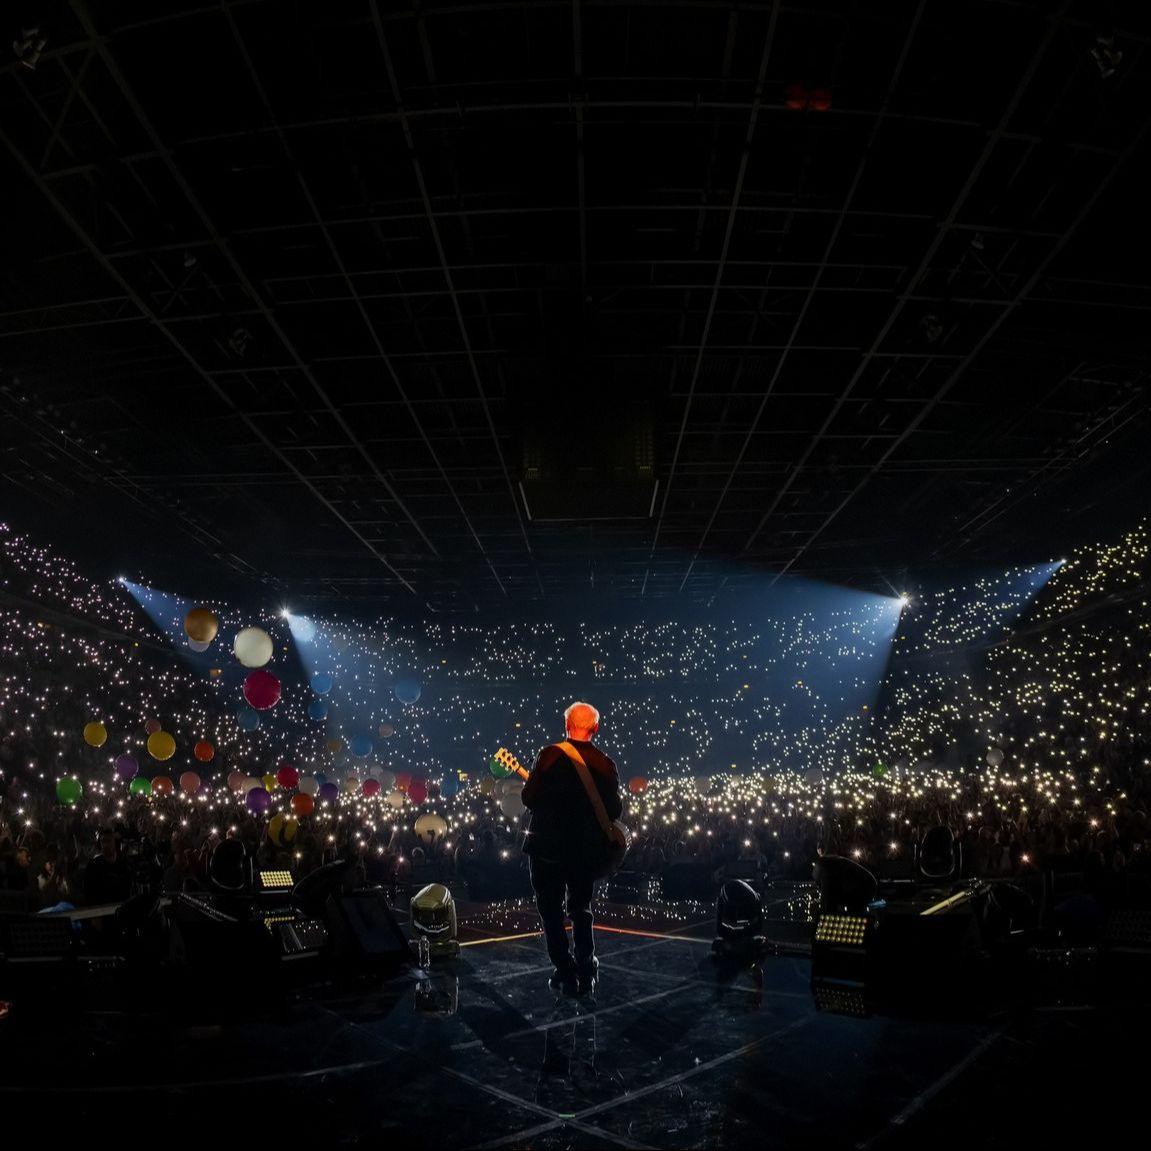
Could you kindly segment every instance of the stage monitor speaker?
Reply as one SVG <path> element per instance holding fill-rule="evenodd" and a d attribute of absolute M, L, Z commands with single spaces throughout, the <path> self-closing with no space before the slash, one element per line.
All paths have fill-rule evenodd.
<path fill-rule="evenodd" d="M 343 962 L 375 968 L 394 967 L 410 961 L 411 951 L 407 941 L 386 901 L 382 889 L 375 888 L 328 896 L 326 916 L 336 957 Z"/>

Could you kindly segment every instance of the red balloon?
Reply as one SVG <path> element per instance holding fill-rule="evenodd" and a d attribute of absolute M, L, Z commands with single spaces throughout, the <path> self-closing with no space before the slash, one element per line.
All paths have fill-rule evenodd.
<path fill-rule="evenodd" d="M 407 792 L 412 782 L 412 777 L 407 774 L 398 774 L 396 777 L 396 788 L 402 792 Z"/>
<path fill-rule="evenodd" d="M 244 681 L 243 694 L 250 706 L 257 710 L 264 710 L 272 707 L 280 700 L 281 686 L 279 679 L 263 668 L 251 672 Z"/>
<path fill-rule="evenodd" d="M 152 790 L 154 794 L 169 795 L 173 792 L 173 782 L 168 776 L 161 775 L 153 778 L 152 783 Z"/>
<path fill-rule="evenodd" d="M 362 792 L 364 796 L 370 798 L 378 794 L 380 790 L 380 782 L 375 779 L 366 779 L 362 786 Z"/>
<path fill-rule="evenodd" d="M 201 740 L 195 744 L 194 749 L 195 758 L 201 762 L 208 762 L 212 760 L 214 756 L 214 748 L 212 744 L 206 740 Z"/>
<path fill-rule="evenodd" d="M 414 804 L 421 804 L 426 800 L 428 793 L 427 787 L 425 783 L 419 780 L 415 780 L 410 783 L 407 792 L 408 797 Z"/>
<path fill-rule="evenodd" d="M 194 795 L 199 789 L 201 785 L 201 778 L 196 772 L 188 771 L 181 774 L 179 781 L 181 790 L 188 795 Z"/>
<path fill-rule="evenodd" d="M 161 722 L 155 718 L 146 720 L 144 725 L 144 729 L 147 734 L 153 734 L 161 730 Z"/>
<path fill-rule="evenodd" d="M 276 778 L 281 787 L 288 789 L 294 788 L 298 785 L 299 779 L 299 773 L 294 767 L 284 762 L 279 768 Z"/>
<path fill-rule="evenodd" d="M 290 803 L 293 813 L 298 816 L 303 816 L 310 815 L 314 809 L 314 801 L 312 796 L 304 793 L 298 793 L 292 797 Z"/>

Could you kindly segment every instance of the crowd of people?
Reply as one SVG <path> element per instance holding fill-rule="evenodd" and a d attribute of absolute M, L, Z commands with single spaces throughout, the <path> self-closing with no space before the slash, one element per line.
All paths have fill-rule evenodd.
<path fill-rule="evenodd" d="M 210 604 L 221 620 L 220 638 L 204 652 L 189 649 L 182 619 L 194 601 L 115 581 L 88 581 L 73 564 L 5 527 L 0 530 L 0 884 L 6 898 L 38 906 L 116 900 L 147 874 L 170 891 L 201 887 L 214 846 L 229 838 L 243 838 L 258 859 L 302 874 L 337 856 L 353 854 L 367 881 L 393 886 L 443 878 L 482 900 L 525 891 L 518 784 L 488 769 L 495 747 L 507 745 L 529 765 L 535 749 L 557 737 L 563 708 L 577 693 L 595 698 L 603 715 L 601 742 L 621 767 L 628 793 L 625 817 L 636 833 L 628 873 L 661 880 L 647 890 L 670 900 L 739 873 L 805 880 L 819 852 L 849 855 L 883 874 L 909 874 L 918 840 L 935 823 L 950 825 L 961 841 L 967 874 L 1000 877 L 1064 868 L 1110 883 L 1144 875 L 1149 854 L 1147 769 L 1151 762 L 1145 526 L 1116 541 L 1081 549 L 1065 562 L 1021 568 L 914 594 L 909 605 L 849 592 L 834 609 L 794 607 L 763 622 L 453 624 L 378 620 L 365 623 Z M 250 723 L 228 637 L 253 622 L 270 632 L 285 692 L 279 703 Z M 339 791 L 298 817 L 291 802 L 299 787 L 276 785 L 275 772 L 284 764 Z M 145 740 L 158 726 L 175 735 L 172 760 L 151 761 Z M 116 764 L 128 754 L 156 787 L 135 790 Z M 270 794 L 266 810 L 252 811 L 247 786 L 260 777 Z M 82 733 L 97 720 L 108 740 L 92 747 Z M 57 790 L 64 778 L 76 780 L 77 794 Z"/>

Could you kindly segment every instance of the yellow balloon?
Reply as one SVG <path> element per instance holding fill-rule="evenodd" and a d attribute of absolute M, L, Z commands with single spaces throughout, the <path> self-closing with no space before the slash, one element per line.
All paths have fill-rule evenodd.
<path fill-rule="evenodd" d="M 185 632 L 191 640 L 201 643 L 209 643 L 216 637 L 219 627 L 219 621 L 215 613 L 206 608 L 199 607 L 191 610 L 187 613 L 184 623 Z"/>
<path fill-rule="evenodd" d="M 298 831 L 298 821 L 281 813 L 274 816 L 269 822 L 267 828 L 268 837 L 278 846 L 283 846 L 294 841 Z"/>
<path fill-rule="evenodd" d="M 494 790 L 497 782 L 488 775 L 480 780 L 480 789 L 483 794 L 490 795 Z"/>
<path fill-rule="evenodd" d="M 263 784 L 266 790 L 270 792 L 278 787 L 278 781 L 276 775 L 268 773 L 263 776 Z"/>
<path fill-rule="evenodd" d="M 147 750 L 154 759 L 161 761 L 165 761 L 171 758 L 176 750 L 176 744 L 172 735 L 162 730 L 154 732 L 147 737 Z"/>
<path fill-rule="evenodd" d="M 86 743 L 93 747 L 100 747 L 106 742 L 108 735 L 107 729 L 104 724 L 98 721 L 94 721 L 88 723 L 83 730 L 83 737 Z"/>

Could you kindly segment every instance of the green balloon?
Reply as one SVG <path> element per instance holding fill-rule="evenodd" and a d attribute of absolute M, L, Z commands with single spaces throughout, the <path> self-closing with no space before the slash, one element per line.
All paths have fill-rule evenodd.
<path fill-rule="evenodd" d="M 72 804 L 78 803 L 82 796 L 82 787 L 78 780 L 67 777 L 58 781 L 56 787 L 57 798 L 61 803 Z"/>
<path fill-rule="evenodd" d="M 888 770 L 883 764 L 876 764 L 873 770 L 873 774 L 877 777 L 882 777 L 887 774 Z"/>
<path fill-rule="evenodd" d="M 143 776 L 137 776 L 131 781 L 129 789 L 130 794 L 147 796 L 150 795 L 152 788 L 151 780 Z"/>

